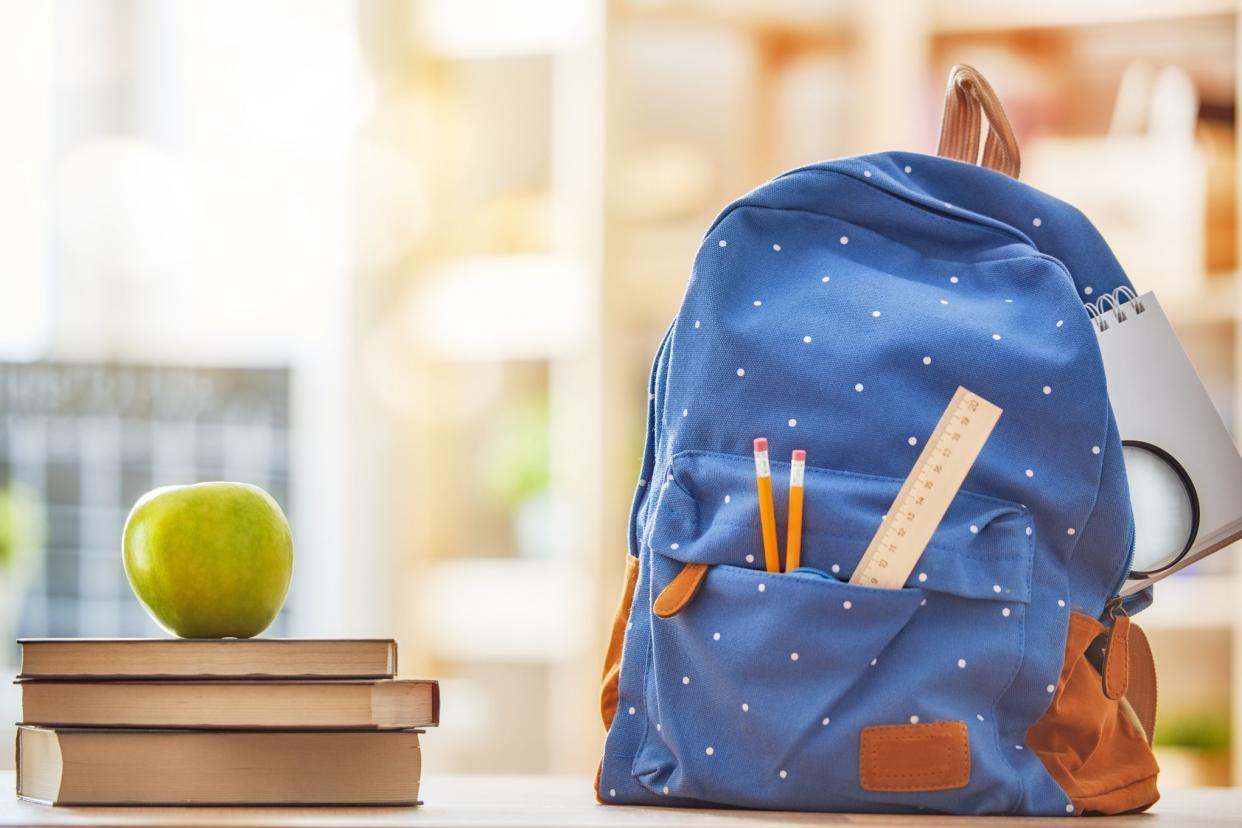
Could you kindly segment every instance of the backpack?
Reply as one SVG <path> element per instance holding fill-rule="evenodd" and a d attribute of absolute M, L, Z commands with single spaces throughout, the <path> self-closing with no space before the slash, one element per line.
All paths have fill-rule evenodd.
<path fill-rule="evenodd" d="M 1130 567 L 1134 528 L 1118 432 L 1109 404 L 1099 347 L 1083 301 L 1130 284 L 1100 235 L 1076 209 L 1017 181 L 1018 149 L 995 94 L 973 69 L 958 65 L 951 75 L 938 156 L 893 151 L 814 164 L 779 176 L 729 205 L 706 232 L 678 315 L 660 345 L 650 378 L 646 447 L 631 514 L 624 589 L 606 656 L 602 704 L 607 739 L 595 786 L 600 803 L 855 812 L 1056 815 L 1141 811 L 1158 799 L 1150 736 L 1154 719 L 1154 672 L 1142 632 L 1128 618 L 1151 594 L 1116 598 Z M 903 589 L 851 585 L 850 575 L 959 384 L 1002 407 L 1003 414 Z M 806 449 L 802 570 L 766 572 L 751 443 L 761 435 L 770 441 L 777 517 L 784 520 L 790 451 Z"/>

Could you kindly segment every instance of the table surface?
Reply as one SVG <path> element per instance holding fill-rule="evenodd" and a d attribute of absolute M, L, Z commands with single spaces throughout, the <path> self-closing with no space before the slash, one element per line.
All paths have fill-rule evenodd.
<path fill-rule="evenodd" d="M 425 805 L 414 808 L 292 808 L 48 807 L 20 801 L 11 795 L 0 795 L 0 826 L 178 826 L 224 825 L 233 828 L 388 828 L 392 826 L 479 828 L 606 826 L 653 828 L 676 826 L 747 828 L 784 825 L 941 826 L 985 824 L 985 818 L 824 814 L 605 806 L 596 805 L 588 777 L 447 775 L 425 777 L 421 790 Z M 1128 826 L 1242 826 L 1242 788 L 1206 788 L 1169 791 L 1149 814 L 1111 818 L 1109 828 Z M 1012 824 L 1071 825 L 1064 818 L 1034 819 L 1007 820 Z M 0 790 L 14 791 L 14 773 L 0 771 Z"/>

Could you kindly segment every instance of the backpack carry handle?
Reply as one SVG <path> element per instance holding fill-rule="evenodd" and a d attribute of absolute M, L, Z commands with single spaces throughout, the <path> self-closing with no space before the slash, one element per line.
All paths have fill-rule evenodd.
<path fill-rule="evenodd" d="M 1020 169 L 1020 153 L 1012 129 L 996 94 L 984 77 L 973 67 L 957 63 L 950 72 L 937 154 L 944 157 L 984 166 L 1018 179 Z M 987 133 L 980 158 L 981 127 L 986 121 Z"/>

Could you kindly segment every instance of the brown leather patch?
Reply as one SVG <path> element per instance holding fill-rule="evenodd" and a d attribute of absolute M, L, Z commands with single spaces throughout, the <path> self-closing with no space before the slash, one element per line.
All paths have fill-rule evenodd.
<path fill-rule="evenodd" d="M 688 563 L 661 592 L 653 604 L 653 613 L 660 618 L 669 618 L 681 611 L 692 599 L 697 592 L 708 570 L 708 565 L 696 563 Z"/>
<path fill-rule="evenodd" d="M 601 712 L 605 729 L 610 727 L 618 706 L 621 659 L 625 635 L 639 571 L 639 560 L 634 556 L 627 554 L 622 596 L 614 618 L 604 664 L 601 693 Z"/>
<path fill-rule="evenodd" d="M 860 785 L 864 790 L 893 792 L 946 790 L 965 787 L 970 781 L 970 751 L 967 725 L 962 721 L 941 721 L 936 723 L 865 727 L 860 735 Z"/>
<path fill-rule="evenodd" d="M 1137 717 L 1125 709 L 1119 700 L 1107 698 L 1101 675 L 1085 652 L 1104 627 L 1095 619 L 1073 611 L 1070 616 L 1064 665 L 1052 702 L 1045 714 L 1026 734 L 1026 741 L 1071 800 L 1078 813 L 1111 815 L 1145 810 L 1159 799 L 1156 781 L 1159 769 Z"/>
<path fill-rule="evenodd" d="M 1129 635 L 1131 621 L 1127 615 L 1120 615 L 1113 620 L 1113 626 L 1108 633 L 1103 674 L 1105 696 L 1116 701 L 1126 695 L 1130 674 Z"/>

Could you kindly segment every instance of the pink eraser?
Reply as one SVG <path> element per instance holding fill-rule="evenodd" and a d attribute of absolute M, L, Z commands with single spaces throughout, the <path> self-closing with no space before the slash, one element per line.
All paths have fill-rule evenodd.
<path fill-rule="evenodd" d="M 754 451 L 759 452 L 766 452 L 768 449 L 768 442 L 766 437 L 759 437 L 754 439 Z"/>
<path fill-rule="evenodd" d="M 806 450 L 794 450 L 792 453 L 792 460 L 796 462 L 805 462 L 806 458 Z"/>

